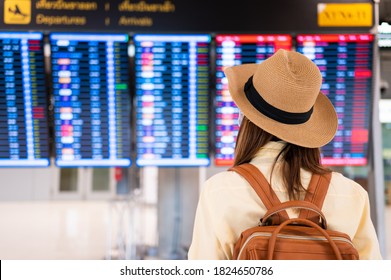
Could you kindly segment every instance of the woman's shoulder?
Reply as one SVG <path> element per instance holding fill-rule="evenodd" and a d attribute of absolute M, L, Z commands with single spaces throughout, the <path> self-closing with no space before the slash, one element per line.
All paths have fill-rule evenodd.
<path fill-rule="evenodd" d="M 347 177 L 341 173 L 337 172 L 332 172 L 332 176 L 329 188 L 329 192 L 336 194 L 342 195 L 355 196 L 363 197 L 367 196 L 367 191 L 357 182 L 352 179 Z"/>
<path fill-rule="evenodd" d="M 223 171 L 213 175 L 207 179 L 204 185 L 205 189 L 209 192 L 225 190 L 232 189 L 243 188 L 246 184 L 243 178 L 237 173 L 233 171 Z"/>

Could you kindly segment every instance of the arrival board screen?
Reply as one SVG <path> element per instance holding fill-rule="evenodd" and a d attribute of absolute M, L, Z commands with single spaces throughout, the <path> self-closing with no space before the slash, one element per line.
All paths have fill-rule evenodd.
<path fill-rule="evenodd" d="M 49 151 L 47 111 L 47 98 L 45 80 L 44 61 L 42 33 L 9 33 L 1 32 L 0 37 L 1 50 L 0 55 L 0 129 L 1 133 L 0 138 L 0 166 L 9 167 L 15 167 L 19 166 L 28 167 L 43 167 L 49 165 Z"/>
<path fill-rule="evenodd" d="M 136 162 L 138 166 L 209 166 L 208 137 L 208 110 L 209 88 L 209 55 L 210 35 L 136 35 L 134 38 L 135 42 L 136 86 L 136 102 L 137 158 Z"/>
<path fill-rule="evenodd" d="M 266 59 L 279 49 L 285 49 L 290 50 L 292 42 L 291 36 L 287 35 L 218 35 L 216 38 L 216 91 L 215 146 L 215 166 L 228 166 L 233 164 L 234 150 L 239 127 L 237 122 L 239 110 L 234 103 L 228 90 L 228 85 L 223 71 L 225 67 L 249 63 L 259 63 Z"/>
<path fill-rule="evenodd" d="M 130 97 L 128 81 L 129 77 L 128 42 L 128 36 L 119 34 L 114 35 L 106 34 L 99 35 L 95 34 L 68 34 L 54 33 L 50 34 L 53 90 L 54 96 L 54 106 L 56 165 L 63 167 L 72 166 L 127 166 L 131 165 L 130 154 Z"/>
<path fill-rule="evenodd" d="M 339 123 L 336 135 L 332 141 L 322 148 L 322 162 L 327 165 L 367 165 L 368 134 L 371 109 L 372 83 L 372 67 L 373 35 L 367 34 L 329 35 L 301 35 L 297 36 L 297 51 L 302 53 L 311 59 L 318 65 L 323 77 L 323 82 L 321 90 L 333 103 L 339 118 Z"/>

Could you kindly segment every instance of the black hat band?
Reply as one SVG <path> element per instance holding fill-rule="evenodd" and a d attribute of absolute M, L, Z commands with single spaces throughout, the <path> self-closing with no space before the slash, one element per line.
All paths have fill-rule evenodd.
<path fill-rule="evenodd" d="M 309 111 L 301 113 L 294 113 L 281 110 L 273 106 L 264 100 L 260 94 L 258 93 L 253 84 L 253 76 L 251 76 L 246 83 L 244 87 L 244 91 L 247 98 L 254 108 L 266 116 L 272 119 L 281 123 L 288 124 L 301 124 L 307 122 L 310 118 L 313 111 L 313 106 Z"/>

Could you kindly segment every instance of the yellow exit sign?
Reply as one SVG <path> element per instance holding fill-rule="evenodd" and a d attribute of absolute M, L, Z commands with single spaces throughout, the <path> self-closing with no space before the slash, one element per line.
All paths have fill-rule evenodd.
<path fill-rule="evenodd" d="M 318 21 L 318 26 L 325 27 L 371 27 L 373 24 L 373 8 L 371 3 L 342 3 L 344 4 L 336 3 L 319 3 L 317 7 Z"/>

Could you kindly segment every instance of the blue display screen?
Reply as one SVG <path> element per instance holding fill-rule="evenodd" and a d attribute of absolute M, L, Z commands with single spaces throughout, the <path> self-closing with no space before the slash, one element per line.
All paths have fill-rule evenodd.
<path fill-rule="evenodd" d="M 130 151 L 131 140 L 130 135 L 130 103 L 129 80 L 128 36 L 119 34 L 75 34 L 53 33 L 50 37 L 53 93 L 54 97 L 55 143 L 56 158 L 56 165 L 63 167 L 72 166 L 108 167 L 113 166 L 131 166 Z"/>
<path fill-rule="evenodd" d="M 209 91 L 209 72 L 210 62 L 209 57 L 210 35 L 135 35 L 134 39 L 135 45 L 136 99 L 136 129 L 137 139 L 136 144 L 137 154 L 136 165 L 141 166 L 204 166 L 209 165 L 208 135 Z"/>
<path fill-rule="evenodd" d="M 0 35 L 0 110 L 0 167 L 45 167 L 49 165 L 49 146 L 47 110 L 47 94 L 45 80 L 43 45 L 42 34 L 33 32 L 31 33 L 17 32 L 13 33 L 9 32 L 1 32 Z"/>
<path fill-rule="evenodd" d="M 373 44 L 374 36 L 370 34 L 324 34 L 320 35 L 297 35 L 297 51 L 304 54 L 318 65 L 323 77 L 323 82 L 321 90 L 330 99 L 334 106 L 338 115 L 339 120 L 337 133 L 332 141 L 322 148 L 322 162 L 327 165 L 367 165 L 369 127 L 372 103 L 373 55 Z"/>
<path fill-rule="evenodd" d="M 216 36 L 216 92 L 215 123 L 215 166 L 229 166 L 233 164 L 236 139 L 239 127 L 237 122 L 238 118 L 239 110 L 231 98 L 228 88 L 228 83 L 224 73 L 225 67 L 250 63 L 260 63 L 273 54 L 279 49 L 285 49 L 290 50 L 292 46 L 292 39 L 290 35 L 275 35 L 271 34 L 265 35 L 257 34 L 252 34 L 248 35 L 244 34 L 225 34 Z"/>

